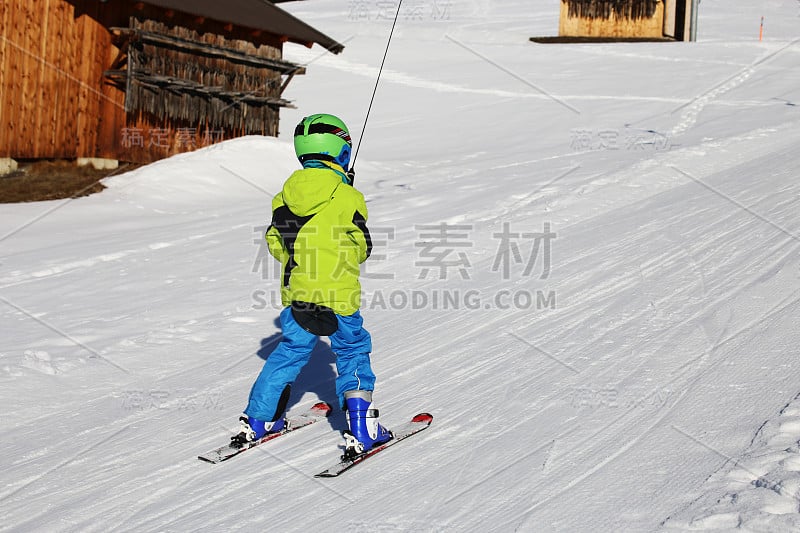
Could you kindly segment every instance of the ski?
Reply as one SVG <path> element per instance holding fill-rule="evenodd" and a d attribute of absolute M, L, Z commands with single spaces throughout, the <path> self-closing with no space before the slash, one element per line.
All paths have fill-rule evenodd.
<path fill-rule="evenodd" d="M 216 464 L 227 460 L 247 450 L 282 436 L 296 430 L 314 423 L 327 417 L 331 413 L 332 409 L 328 403 L 324 402 L 319 402 L 306 411 L 296 415 L 287 416 L 287 425 L 282 431 L 268 434 L 259 440 L 250 442 L 237 446 L 232 443 L 209 451 L 198 456 L 200 460 Z"/>
<path fill-rule="evenodd" d="M 431 414 L 425 413 L 420 413 L 413 417 L 410 421 L 400 425 L 390 432 L 393 436 L 392 439 L 350 459 L 343 457 L 338 463 L 315 475 L 315 477 L 335 477 L 341 474 L 372 456 L 429 427 L 433 418 Z"/>

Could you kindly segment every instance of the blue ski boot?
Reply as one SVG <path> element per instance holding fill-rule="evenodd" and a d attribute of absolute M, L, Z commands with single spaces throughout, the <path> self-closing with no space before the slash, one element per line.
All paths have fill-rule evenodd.
<path fill-rule="evenodd" d="M 240 418 L 240 433 L 231 438 L 233 445 L 241 446 L 248 442 L 258 441 L 269 433 L 276 433 L 282 431 L 286 426 L 285 418 L 281 417 L 277 421 L 271 422 L 265 422 L 243 414 Z"/>
<path fill-rule="evenodd" d="M 378 423 L 379 411 L 372 406 L 372 391 L 355 390 L 344 392 L 346 413 L 350 430 L 345 433 L 345 457 L 353 457 L 371 449 L 376 445 L 386 442 L 392 438 L 391 432 Z"/>

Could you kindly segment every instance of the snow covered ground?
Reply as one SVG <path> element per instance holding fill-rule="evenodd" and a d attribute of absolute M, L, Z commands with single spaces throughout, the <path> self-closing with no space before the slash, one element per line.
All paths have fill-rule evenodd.
<path fill-rule="evenodd" d="M 339 114 L 359 139 L 396 2 L 311 0 L 282 5 L 347 45 L 342 55 L 287 45 L 288 59 L 310 64 L 308 74 L 293 81 L 287 93 L 299 109 L 283 111 L 280 139 L 246 137 L 173 158 L 107 180 L 104 193 L 71 201 L 2 206 L 0 210 L 0 393 L 3 463 L 0 467 L 0 529 L 4 531 L 211 531 L 241 529 L 292 531 L 506 531 L 800 530 L 800 328 L 800 5 L 794 1 L 703 0 L 697 44 L 536 45 L 526 39 L 557 32 L 557 1 L 405 0 L 358 159 L 356 184 L 366 195 L 377 251 L 364 270 L 364 316 L 375 340 L 376 400 L 389 427 L 422 410 L 435 415 L 432 429 L 334 480 L 312 478 L 338 456 L 343 414 L 217 466 L 201 463 L 195 455 L 227 441 L 265 356 L 279 338 L 276 265 L 265 255 L 260 236 L 269 219 L 270 199 L 295 167 L 290 134 L 299 117 L 319 111 Z M 291 410 L 333 398 L 333 354 L 322 340 L 292 393 Z M 760 16 L 766 16 L 765 40 L 758 42 Z"/>

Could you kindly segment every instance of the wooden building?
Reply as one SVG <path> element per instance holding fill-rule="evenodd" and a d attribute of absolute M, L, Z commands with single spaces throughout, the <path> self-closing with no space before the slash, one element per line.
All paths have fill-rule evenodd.
<path fill-rule="evenodd" d="M 567 37 L 624 40 L 650 39 L 689 40 L 692 21 L 692 5 L 696 3 L 691 0 L 561 0 L 561 8 L 559 28 L 559 37 Z"/>
<path fill-rule="evenodd" d="M 344 47 L 266 0 L 149 0 L 145 2 L 125 0 L 4 0 L 0 5 L 0 158 L 49 159 L 103 158 L 135 162 L 147 162 L 245 134 L 278 135 L 280 107 L 292 105 L 281 96 L 292 77 L 304 73 L 304 68 L 282 59 L 284 42 L 321 46 L 338 54 Z"/>

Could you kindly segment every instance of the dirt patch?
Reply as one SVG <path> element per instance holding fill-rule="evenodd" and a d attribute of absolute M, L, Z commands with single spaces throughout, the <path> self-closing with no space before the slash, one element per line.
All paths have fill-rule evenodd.
<path fill-rule="evenodd" d="M 10 203 L 27 202 L 73 198 L 90 195 L 101 191 L 106 188 L 100 183 L 101 179 L 123 172 L 131 170 L 136 166 L 123 164 L 116 170 L 96 170 L 90 165 L 78 167 L 73 161 L 40 161 L 20 162 L 16 172 L 0 177 L 0 203 Z"/>

